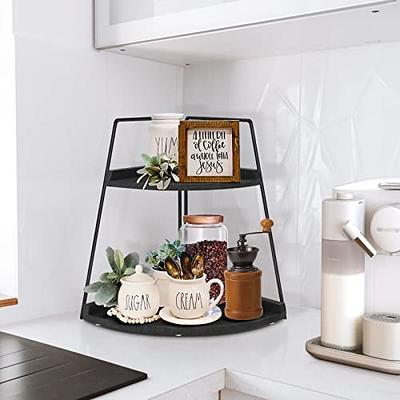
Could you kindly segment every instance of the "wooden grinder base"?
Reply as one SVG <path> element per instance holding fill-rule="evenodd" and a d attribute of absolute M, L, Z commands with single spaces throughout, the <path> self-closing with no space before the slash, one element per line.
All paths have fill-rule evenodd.
<path fill-rule="evenodd" d="M 226 317 L 233 320 L 251 320 L 259 318 L 263 315 L 262 299 L 261 292 L 261 270 L 258 269 L 254 271 L 242 272 L 225 271 L 225 295 L 226 299 L 225 314 Z"/>

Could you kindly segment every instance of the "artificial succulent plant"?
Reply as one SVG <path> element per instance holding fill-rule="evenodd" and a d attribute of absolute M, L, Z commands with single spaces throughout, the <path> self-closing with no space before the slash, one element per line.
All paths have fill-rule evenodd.
<path fill-rule="evenodd" d="M 150 156 L 146 154 L 142 154 L 142 157 L 145 163 L 145 166 L 136 172 L 141 175 L 137 180 L 137 183 L 140 183 L 144 178 L 145 180 L 143 190 L 147 185 L 152 186 L 156 186 L 160 190 L 166 190 L 172 181 L 179 182 L 178 173 L 178 164 L 172 158 L 165 154 L 161 154 L 156 156 Z"/>
<path fill-rule="evenodd" d="M 149 251 L 145 261 L 152 265 L 153 269 L 161 271 L 165 271 L 164 264 L 166 259 L 170 258 L 174 260 L 179 260 L 181 256 L 185 249 L 185 247 L 180 240 L 169 241 L 167 238 L 164 243 L 160 246 L 159 250 Z"/>
<path fill-rule="evenodd" d="M 120 250 L 115 250 L 110 247 L 107 247 L 106 252 L 108 261 L 111 268 L 111 272 L 105 272 L 101 274 L 98 281 L 86 286 L 83 290 L 87 293 L 94 293 L 94 300 L 97 305 L 102 305 L 106 307 L 112 307 L 116 305 L 118 293 L 121 284 L 120 281 L 122 277 L 131 275 L 135 272 L 135 268 L 139 263 L 139 255 L 135 252 L 129 254 L 124 257 Z"/>

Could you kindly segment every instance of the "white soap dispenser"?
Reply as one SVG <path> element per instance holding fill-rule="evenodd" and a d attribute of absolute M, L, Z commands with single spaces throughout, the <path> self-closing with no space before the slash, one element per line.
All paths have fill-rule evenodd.
<path fill-rule="evenodd" d="M 321 294 L 321 342 L 324 346 L 347 350 L 354 350 L 362 345 L 362 319 L 364 312 L 364 288 L 365 252 L 372 258 L 377 252 L 363 234 L 364 230 L 365 200 L 355 199 L 351 192 L 338 192 L 335 199 L 327 199 L 323 201 L 322 210 L 322 259 Z"/>

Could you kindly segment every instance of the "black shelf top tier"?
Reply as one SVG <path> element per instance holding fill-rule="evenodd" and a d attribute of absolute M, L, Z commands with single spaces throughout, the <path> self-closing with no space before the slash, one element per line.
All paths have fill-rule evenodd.
<path fill-rule="evenodd" d="M 259 170 L 253 169 L 241 168 L 241 178 L 240 182 L 234 183 L 213 183 L 209 182 L 203 183 L 181 183 L 171 182 L 170 186 L 166 190 L 171 191 L 190 190 L 188 191 L 199 190 L 217 190 L 250 187 L 259 185 L 261 180 Z M 145 177 L 138 185 L 137 180 L 139 176 L 136 171 L 144 167 L 140 166 L 140 167 L 127 168 L 110 170 L 107 178 L 106 185 L 109 187 L 115 187 L 133 189 L 142 189 Z M 147 186 L 145 190 L 157 190 L 156 187 Z"/>

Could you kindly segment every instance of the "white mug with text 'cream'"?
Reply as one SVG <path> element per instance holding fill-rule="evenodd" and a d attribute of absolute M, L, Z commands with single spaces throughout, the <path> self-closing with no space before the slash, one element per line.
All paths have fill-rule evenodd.
<path fill-rule="evenodd" d="M 212 279 L 206 282 L 206 277 L 204 274 L 201 278 L 186 280 L 176 279 L 169 277 L 170 281 L 169 288 L 169 307 L 172 314 L 178 318 L 187 319 L 193 319 L 202 317 L 210 310 L 217 305 L 223 295 L 224 289 L 224 283 L 219 279 Z M 220 288 L 219 295 L 214 299 L 210 299 L 210 288 L 212 284 L 218 284 Z"/>

